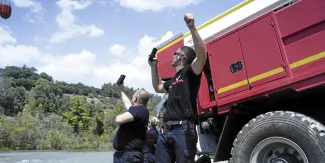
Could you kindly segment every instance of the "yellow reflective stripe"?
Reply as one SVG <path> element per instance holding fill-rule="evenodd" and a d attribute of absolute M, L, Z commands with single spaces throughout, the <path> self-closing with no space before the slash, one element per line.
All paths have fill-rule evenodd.
<path fill-rule="evenodd" d="M 277 74 L 282 72 L 285 70 L 281 67 L 277 68 L 267 72 L 261 74 L 250 78 L 248 79 L 250 84 L 251 83 L 252 83 L 263 79 Z"/>
<path fill-rule="evenodd" d="M 212 19 L 204 23 L 198 27 L 197 26 L 197 30 L 200 30 L 217 21 L 221 19 L 245 6 L 249 4 L 255 0 L 247 0 L 234 7 Z M 156 56 L 157 58 L 158 54 L 171 46 L 175 44 L 181 40 L 182 40 L 186 37 L 190 36 L 191 34 L 192 33 L 188 32 L 181 37 L 171 42 L 163 47 L 157 50 Z"/>
<path fill-rule="evenodd" d="M 157 50 L 156 56 L 157 58 L 158 54 L 171 46 L 179 42 L 180 40 L 181 42 L 184 38 L 184 35 L 182 36 L 177 39 L 173 41 L 161 48 Z"/>
<path fill-rule="evenodd" d="M 274 69 L 270 71 L 266 72 L 256 76 L 249 78 L 248 81 L 246 80 L 241 81 L 234 84 L 232 84 L 228 86 L 218 89 L 218 94 L 228 91 L 229 91 L 236 88 L 247 85 L 249 80 L 249 83 L 252 83 L 263 79 L 274 75 L 280 73 L 284 71 L 285 70 L 281 67 Z"/>
<path fill-rule="evenodd" d="M 246 80 L 242 80 L 244 81 L 241 81 L 231 85 L 218 89 L 218 92 L 219 94 L 233 89 L 243 86 L 248 84 L 248 81 Z"/>
<path fill-rule="evenodd" d="M 293 69 L 306 64 L 320 59 L 325 57 L 325 52 L 320 52 L 322 53 L 319 53 L 315 55 L 309 57 L 298 61 L 291 64 L 290 63 L 290 68 Z"/>
<path fill-rule="evenodd" d="M 217 21 L 227 16 L 243 7 L 249 4 L 255 0 L 247 0 L 230 9 L 220 15 L 219 15 L 216 17 L 206 22 L 198 27 L 196 28 L 199 30 L 200 30 Z M 186 37 L 192 35 L 190 34 L 192 33 L 188 32 L 183 36 Z"/>
<path fill-rule="evenodd" d="M 272 70 L 250 78 L 248 80 L 244 80 L 228 86 L 220 88 L 217 92 L 218 94 L 226 92 L 239 87 L 247 85 L 249 80 L 249 83 L 252 83 L 266 78 L 280 73 L 284 71 L 285 70 L 281 67 L 279 67 L 277 68 Z M 306 58 L 290 64 L 290 68 L 293 69 L 304 65 L 309 63 L 320 59 L 325 58 L 325 51 L 320 53 L 319 53 Z"/>

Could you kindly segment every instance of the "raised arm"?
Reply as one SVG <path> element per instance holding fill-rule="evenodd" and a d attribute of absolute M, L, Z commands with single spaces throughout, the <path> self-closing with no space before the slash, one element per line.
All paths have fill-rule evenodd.
<path fill-rule="evenodd" d="M 120 114 L 116 116 L 115 121 L 116 124 L 120 125 L 125 123 L 132 122 L 134 119 L 133 115 L 129 112 L 125 112 L 125 113 Z M 121 98 L 123 103 L 127 110 L 129 110 L 132 105 L 131 101 L 126 95 L 124 92 L 121 92 Z"/>
<path fill-rule="evenodd" d="M 191 65 L 192 68 L 194 73 L 197 75 L 201 74 L 201 72 L 202 72 L 207 59 L 207 55 L 206 50 L 204 43 L 197 30 L 194 24 L 194 16 L 191 14 L 186 13 L 184 19 L 191 33 L 194 44 L 194 47 L 197 55 L 196 56 Z"/>
<path fill-rule="evenodd" d="M 130 100 L 123 91 L 122 93 L 121 91 L 121 97 L 122 101 L 126 108 L 127 109 L 129 109 L 132 105 L 132 104 Z"/>
<path fill-rule="evenodd" d="M 157 63 L 158 62 L 155 58 L 154 61 L 149 62 L 150 67 L 151 65 L 151 71 L 152 81 L 152 85 L 156 93 L 167 93 L 167 92 L 164 87 L 164 85 L 163 87 L 164 81 L 161 80 L 158 74 Z"/>

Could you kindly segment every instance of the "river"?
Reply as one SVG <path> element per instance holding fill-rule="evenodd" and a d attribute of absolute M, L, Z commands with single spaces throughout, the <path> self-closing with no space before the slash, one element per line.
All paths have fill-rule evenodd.
<path fill-rule="evenodd" d="M 38 151 L 16 151 L 14 152 L 0 152 L 0 163 L 113 163 L 113 152 L 108 151 L 102 152 L 67 152 L 63 151 L 55 152 L 44 151 L 46 152 Z"/>

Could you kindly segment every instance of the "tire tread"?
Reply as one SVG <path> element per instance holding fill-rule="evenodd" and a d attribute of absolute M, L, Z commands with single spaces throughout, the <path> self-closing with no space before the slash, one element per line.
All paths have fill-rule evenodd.
<path fill-rule="evenodd" d="M 241 137 L 243 133 L 246 133 L 244 131 L 248 130 L 250 125 L 251 126 L 258 121 L 264 120 L 263 119 L 275 116 L 279 116 L 291 118 L 298 120 L 309 126 L 315 131 L 317 135 L 319 135 L 322 141 L 325 142 L 325 126 L 320 123 L 314 119 L 308 116 L 302 114 L 289 111 L 276 111 L 272 112 L 268 112 L 264 114 L 259 115 L 255 118 L 251 119 L 242 129 L 237 135 L 236 139 L 234 140 L 232 149 L 231 150 L 231 157 L 235 156 L 234 155 L 235 148 L 236 148 L 239 142 L 239 138 Z M 230 158 L 230 163 L 234 163 L 232 158 Z"/>

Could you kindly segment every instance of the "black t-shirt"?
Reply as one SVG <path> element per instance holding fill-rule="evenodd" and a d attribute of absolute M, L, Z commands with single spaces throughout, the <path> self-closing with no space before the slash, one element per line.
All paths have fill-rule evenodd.
<path fill-rule="evenodd" d="M 188 120 L 196 122 L 197 118 L 196 105 L 196 100 L 200 84 L 202 74 L 196 75 L 193 71 L 191 65 L 189 65 L 178 71 L 174 77 L 168 81 L 164 82 L 164 87 L 168 92 L 167 106 L 164 115 L 163 119 L 165 122 L 167 121 Z"/>
<path fill-rule="evenodd" d="M 131 106 L 128 112 L 130 112 L 134 118 L 134 121 L 127 123 L 121 125 L 118 130 L 114 138 L 113 145 L 114 149 L 117 150 L 142 150 L 145 140 L 145 134 L 147 130 L 147 126 L 149 119 L 149 113 L 148 109 L 144 106 Z"/>

